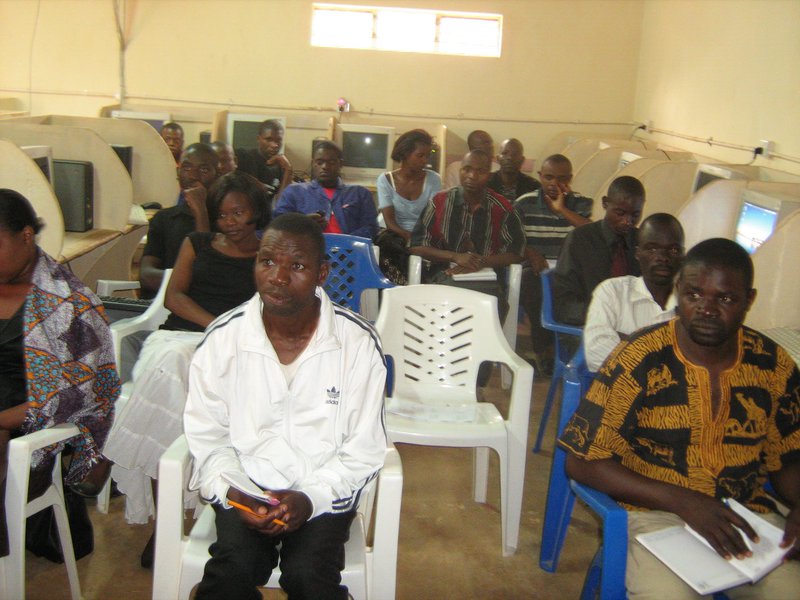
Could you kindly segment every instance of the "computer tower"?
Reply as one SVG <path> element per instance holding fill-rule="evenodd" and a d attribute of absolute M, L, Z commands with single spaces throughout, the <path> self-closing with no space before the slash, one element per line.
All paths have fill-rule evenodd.
<path fill-rule="evenodd" d="M 70 232 L 84 232 L 93 228 L 94 199 L 93 194 L 93 166 L 92 162 L 58 159 L 53 159 L 54 179 L 53 183 L 55 194 L 59 201 L 64 221 L 64 230 Z"/>
<path fill-rule="evenodd" d="M 130 146 L 111 144 L 111 147 L 115 152 L 123 164 L 130 175 L 132 175 L 133 147 Z"/>

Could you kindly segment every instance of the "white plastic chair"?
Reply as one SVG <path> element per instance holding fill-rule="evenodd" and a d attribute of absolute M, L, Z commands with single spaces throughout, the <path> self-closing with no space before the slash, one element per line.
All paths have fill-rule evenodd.
<path fill-rule="evenodd" d="M 376 327 L 382 340 L 383 353 L 392 358 L 394 370 L 393 390 L 387 401 L 387 430 L 391 441 L 424 445 L 475 448 L 474 500 L 485 503 L 487 492 L 489 447 L 497 452 L 500 462 L 502 542 L 504 556 L 511 556 L 517 548 L 527 446 L 527 438 L 534 369 L 511 350 L 500 328 L 495 297 L 470 290 L 432 284 L 400 287 L 385 290 Z M 505 420 L 493 403 L 478 402 L 476 388 L 478 369 L 481 361 L 494 361 L 506 364 L 513 375 L 508 416 Z"/>
<path fill-rule="evenodd" d="M 512 350 L 516 350 L 519 308 L 519 301 L 521 285 L 522 264 L 511 264 L 508 269 L 508 282 L 507 300 L 509 307 L 505 321 L 502 325 L 502 329 L 508 343 Z M 421 284 L 422 259 L 419 255 L 409 255 L 409 275 L 408 279 L 409 285 Z M 496 280 L 496 273 L 493 269 L 487 268 L 476 273 L 476 281 Z M 504 367 L 501 372 L 503 389 L 508 389 L 510 382 L 510 373 Z M 461 275 L 462 280 L 469 280 L 468 276 Z"/>
<path fill-rule="evenodd" d="M 158 517 L 156 524 L 156 542 L 152 600 L 186 600 L 192 589 L 202 578 L 204 567 L 209 558 L 208 547 L 216 540 L 215 515 L 212 506 L 205 506 L 188 536 L 183 534 L 184 512 L 183 494 L 189 481 L 192 461 L 185 436 L 181 436 L 165 452 L 159 462 Z M 391 600 L 395 598 L 397 553 L 402 486 L 402 467 L 399 455 L 391 445 L 386 451 L 384 467 L 362 496 L 357 515 L 351 526 L 349 541 L 345 545 L 346 564 L 341 579 L 354 600 Z M 265 587 L 279 588 L 280 569 L 276 568 Z M 373 527 L 372 544 L 367 543 L 371 523 Z"/>
<path fill-rule="evenodd" d="M 10 554 L 0 559 L 0 596 L 5 600 L 23 600 L 25 596 L 25 541 L 26 519 L 52 505 L 69 582 L 70 593 L 72 600 L 80 600 L 81 596 L 78 574 L 64 498 L 60 452 L 56 455 L 53 467 L 51 484 L 43 494 L 28 502 L 28 489 L 32 452 L 66 440 L 81 434 L 75 424 L 62 424 L 11 440 L 9 444 L 7 477 L 5 495 L 5 505 Z"/>
<path fill-rule="evenodd" d="M 167 287 L 173 270 L 168 268 L 164 273 L 163 279 L 160 287 L 150 306 L 138 316 L 126 319 L 122 319 L 110 325 L 116 365 L 121 365 L 121 343 L 124 338 L 139 331 L 154 331 L 165 322 L 170 313 L 164 305 Z M 107 515 L 110 501 L 111 483 L 110 477 L 98 495 L 97 506 L 99 512 Z M 118 415 L 130 397 L 133 385 L 132 381 L 122 382 L 120 396 L 114 405 Z M 100 293 L 100 282 L 98 282 L 98 293 Z"/>

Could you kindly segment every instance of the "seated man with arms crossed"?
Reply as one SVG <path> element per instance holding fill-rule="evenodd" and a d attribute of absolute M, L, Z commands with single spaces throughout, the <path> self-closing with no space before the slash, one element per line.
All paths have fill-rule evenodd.
<path fill-rule="evenodd" d="M 377 336 L 370 324 L 348 310 L 332 304 L 322 287 L 328 272 L 323 235 L 312 219 L 294 213 L 274 219 L 264 234 L 255 265 L 256 295 L 247 303 L 219 317 L 209 327 L 192 360 L 184 427 L 195 465 L 191 485 L 215 504 L 217 536 L 196 599 L 249 599 L 259 596 L 256 587 L 265 583 L 280 557 L 282 574 L 279 583 L 292 599 L 348 598 L 347 590 L 341 583 L 345 544 L 361 489 L 381 468 L 387 442 L 382 417 L 386 367 Z M 248 478 L 279 501 L 274 507 L 247 496 L 225 482 L 224 474 Z M 252 512 L 230 506 L 229 501 L 248 507 Z"/>
<path fill-rule="evenodd" d="M 494 162 L 493 158 L 495 154 L 493 140 L 490 134 L 483 130 L 474 130 L 468 135 L 467 139 L 468 153 L 476 150 L 480 150 L 486 153 L 492 160 L 490 170 L 494 172 L 500 169 L 500 165 Z M 460 170 L 462 166 L 463 160 L 453 162 L 446 166 L 443 188 L 451 188 L 460 185 Z"/>
<path fill-rule="evenodd" d="M 219 159 L 217 154 L 211 146 L 203 143 L 194 143 L 187 147 L 182 156 L 177 171 L 180 188 L 180 192 L 176 205 L 159 211 L 150 221 L 147 238 L 141 261 L 139 277 L 143 297 L 149 298 L 155 295 L 162 283 L 164 270 L 173 268 L 182 244 L 187 235 L 194 231 L 210 232 L 210 224 L 206 203 L 207 191 L 217 179 Z"/>
<path fill-rule="evenodd" d="M 342 167 L 342 150 L 333 142 L 325 140 L 318 144 L 313 156 L 312 181 L 308 183 L 295 183 L 286 188 L 273 212 L 274 216 L 294 212 L 303 213 L 315 220 L 325 233 L 340 233 L 372 239 L 377 232 L 377 215 L 375 203 L 369 190 L 361 186 L 344 184 L 339 175 Z"/>
<path fill-rule="evenodd" d="M 565 238 L 575 228 L 589 223 L 592 210 L 592 200 L 570 189 L 572 178 L 572 165 L 568 158 L 560 154 L 554 154 L 544 160 L 539 173 L 543 188 L 517 197 L 514 206 L 523 222 L 526 236 L 525 263 L 523 269 L 520 294 L 520 302 L 528 316 L 531 328 L 532 356 L 525 358 L 532 358 L 540 374 L 549 375 L 552 371 L 553 335 L 541 326 L 542 287 L 540 273 L 548 268 L 548 260 L 554 261 L 558 256 Z"/>
<path fill-rule="evenodd" d="M 594 290 L 588 312 L 583 334 L 583 340 L 587 365 L 591 371 L 597 371 L 619 342 L 640 328 L 670 320 L 675 314 L 674 278 L 682 263 L 684 252 L 683 246 L 684 238 L 683 229 L 676 218 L 666 213 L 655 213 L 644 220 L 638 231 L 635 255 L 642 272 L 642 277 L 626 276 L 611 278 L 600 283 Z"/>
<path fill-rule="evenodd" d="M 517 138 L 510 138 L 502 142 L 497 159 L 500 165 L 500 169 L 492 174 L 489 180 L 488 187 L 513 203 L 516 198 L 535 191 L 542 187 L 539 181 L 521 171 L 522 166 L 525 160 L 523 145 Z"/>
<path fill-rule="evenodd" d="M 475 272 L 486 267 L 497 269 L 521 262 L 524 243 L 524 234 L 520 220 L 508 201 L 488 188 L 490 157 L 482 151 L 476 149 L 465 156 L 461 169 L 461 185 L 438 193 L 430 201 L 421 215 L 411 235 L 410 252 L 432 262 L 427 282 L 453 284 L 450 275 Z"/>
<path fill-rule="evenodd" d="M 237 148 L 235 154 L 238 169 L 254 177 L 267 186 L 269 205 L 262 208 L 263 214 L 268 214 L 274 207 L 274 201 L 292 181 L 293 171 L 292 167 L 286 156 L 280 152 L 283 145 L 284 135 L 284 126 L 277 120 L 266 120 L 260 124 L 256 140 L 257 149 Z"/>
<path fill-rule="evenodd" d="M 751 526 L 721 501 L 731 497 L 785 530 L 782 547 L 797 549 L 800 530 L 800 372 L 790 356 L 770 339 L 742 324 L 755 296 L 752 261 L 746 251 L 733 241 L 717 238 L 702 242 L 688 252 L 676 285 L 678 300 L 677 319 L 639 331 L 614 350 L 562 434 L 560 444 L 569 451 L 566 464 L 568 476 L 611 495 L 628 507 L 628 552 L 626 582 L 628 598 L 696 598 L 692 589 L 633 538 L 639 534 L 685 523 L 700 533 L 723 558 L 750 556 L 743 537 L 756 538 Z M 800 585 L 800 563 L 789 560 L 754 585 L 745 585 L 726 590 L 728 598 L 762 598 L 770 600 L 796 598 Z M 763 489 L 768 480 L 791 511 L 785 520 L 775 512 L 776 506 Z"/>
<path fill-rule="evenodd" d="M 605 211 L 603 220 L 578 227 L 569 233 L 563 243 L 555 270 L 553 284 L 553 306 L 556 319 L 562 322 L 583 326 L 592 293 L 600 282 L 611 277 L 641 274 L 634 255 L 636 232 L 636 226 L 640 220 L 645 198 L 645 190 L 640 181 L 630 176 L 622 176 L 614 179 L 601 203 Z"/>

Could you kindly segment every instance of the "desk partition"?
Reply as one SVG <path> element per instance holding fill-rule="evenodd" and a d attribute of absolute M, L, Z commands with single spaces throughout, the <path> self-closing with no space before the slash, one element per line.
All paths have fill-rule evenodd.
<path fill-rule="evenodd" d="M 26 122 L 34 124 L 88 129 L 95 132 L 108 144 L 128 146 L 133 147 L 132 168 L 130 178 L 132 182 L 132 201 L 137 204 L 156 202 L 165 207 L 174 205 L 179 192 L 174 159 L 169 149 L 157 131 L 144 121 L 98 117 L 85 117 L 54 115 L 44 115 L 13 120 L 17 122 Z"/>
<path fill-rule="evenodd" d="M 14 143 L 5 139 L 0 139 L 0 187 L 16 190 L 30 201 L 37 215 L 41 218 L 45 225 L 38 237 L 38 241 L 43 250 L 55 258 L 61 254 L 64 238 L 64 223 L 59 203 L 49 182 L 37 165 Z"/>

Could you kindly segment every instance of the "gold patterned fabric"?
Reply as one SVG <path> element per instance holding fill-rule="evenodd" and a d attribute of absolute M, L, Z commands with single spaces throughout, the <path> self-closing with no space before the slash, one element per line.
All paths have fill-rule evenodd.
<path fill-rule="evenodd" d="M 732 497 L 759 512 L 774 510 L 774 505 L 762 490 L 768 474 L 800 459 L 800 374 L 795 363 L 785 351 L 768 338 L 744 326 L 739 333 L 739 355 L 735 365 L 720 375 L 722 397 L 717 414 L 712 414 L 710 378 L 706 369 L 692 364 L 680 352 L 675 335 L 676 319 L 666 323 L 641 330 L 626 343 L 620 344 L 603 366 L 593 384 L 566 427 L 559 442 L 565 449 L 586 460 L 613 458 L 632 471 L 651 478 L 698 491 L 717 498 Z"/>

